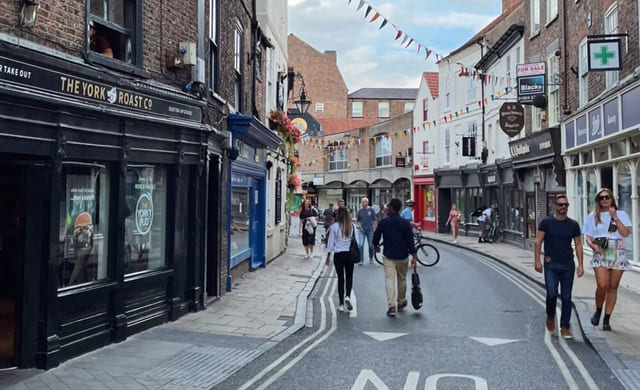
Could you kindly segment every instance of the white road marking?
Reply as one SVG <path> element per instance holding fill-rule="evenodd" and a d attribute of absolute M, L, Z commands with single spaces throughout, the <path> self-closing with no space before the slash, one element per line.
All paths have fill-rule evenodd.
<path fill-rule="evenodd" d="M 495 346 L 516 342 L 520 340 L 515 339 L 504 339 L 498 338 L 476 337 L 469 337 L 472 339 L 481 343 L 485 344 L 489 346 Z"/>
<path fill-rule="evenodd" d="M 484 378 L 476 376 L 460 374 L 447 373 L 443 374 L 432 375 L 427 378 L 425 382 L 425 390 L 436 390 L 438 381 L 442 378 L 462 378 L 469 379 L 474 381 L 475 387 L 476 390 L 488 390 L 488 383 Z"/>
<path fill-rule="evenodd" d="M 302 359 L 316 347 L 330 336 L 337 328 L 337 315 L 335 305 L 333 299 L 328 299 L 331 313 L 331 327 L 326 333 L 306 348 L 267 380 L 259 386 L 256 390 L 263 390 L 272 384 Z M 323 316 L 322 320 L 324 325 L 326 319 L 324 299 L 320 299 Z M 332 290 L 332 295 L 335 291 L 336 285 L 334 284 Z"/>
<path fill-rule="evenodd" d="M 352 287 L 351 296 L 350 294 L 351 301 L 353 308 L 350 312 L 349 314 L 350 318 L 356 318 L 357 316 L 357 298 L 355 292 L 355 291 Z"/>
<path fill-rule="evenodd" d="M 545 344 L 554 358 L 570 389 L 577 389 L 579 388 L 559 353 L 551 341 L 551 334 L 545 330 L 545 336 L 544 338 Z M 514 278 L 503 270 L 483 259 L 480 259 L 483 263 L 501 274 L 524 292 L 529 295 L 544 308 L 546 307 L 545 298 L 542 294 L 534 290 L 529 286 Z M 576 367 L 585 381 L 590 390 L 600 389 L 580 360 L 561 337 L 559 343 Z"/>
<path fill-rule="evenodd" d="M 404 333 L 382 332 L 362 332 L 366 335 L 378 341 L 385 341 L 390 340 L 404 336 L 408 334 L 409 333 Z"/>
<path fill-rule="evenodd" d="M 335 279 L 329 279 L 329 281 L 327 282 L 319 300 L 321 304 L 321 324 L 318 330 L 293 347 L 269 365 L 240 387 L 238 390 L 246 390 L 274 369 L 299 349 L 312 340 L 319 336 L 326 328 L 326 310 L 323 297 L 326 297 L 330 286 L 332 286 L 331 290 L 331 296 L 336 286 Z M 332 298 L 329 300 L 333 308 L 334 307 Z M 335 309 L 334 312 L 334 319 L 335 317 Z"/>

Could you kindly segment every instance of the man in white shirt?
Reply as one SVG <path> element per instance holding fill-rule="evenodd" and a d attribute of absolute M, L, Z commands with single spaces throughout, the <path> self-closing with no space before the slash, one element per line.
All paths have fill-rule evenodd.
<path fill-rule="evenodd" d="M 489 242 L 486 237 L 486 231 L 488 227 L 492 220 L 493 209 L 490 207 L 486 207 L 483 211 L 481 215 L 477 218 L 479 229 L 479 243 L 485 242 Z"/>

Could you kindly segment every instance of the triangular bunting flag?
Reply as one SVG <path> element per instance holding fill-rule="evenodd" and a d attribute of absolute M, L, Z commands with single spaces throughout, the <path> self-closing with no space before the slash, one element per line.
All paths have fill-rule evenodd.
<path fill-rule="evenodd" d="M 368 5 L 367 9 L 365 13 L 365 17 L 364 18 L 366 19 L 373 8 L 371 5 Z"/>
<path fill-rule="evenodd" d="M 380 13 L 378 12 L 376 12 L 376 13 L 372 19 L 371 18 L 370 23 L 374 22 L 376 20 L 380 17 Z"/>
<path fill-rule="evenodd" d="M 379 28 L 380 29 L 382 29 L 388 22 L 389 21 L 385 18 L 381 24 Z"/>
<path fill-rule="evenodd" d="M 397 34 L 396 35 L 395 40 L 398 40 L 402 35 L 403 34 L 401 30 L 397 30 Z"/>
<path fill-rule="evenodd" d="M 364 0 L 360 0 L 360 2 L 357 8 L 356 12 L 360 10 L 364 5 L 365 4 Z"/>

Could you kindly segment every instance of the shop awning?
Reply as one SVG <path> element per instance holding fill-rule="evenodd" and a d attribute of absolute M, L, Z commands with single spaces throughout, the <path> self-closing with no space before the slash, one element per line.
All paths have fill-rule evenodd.
<path fill-rule="evenodd" d="M 247 144 L 257 148 L 270 148 L 274 149 L 278 147 L 282 141 L 279 136 L 254 117 L 249 115 L 235 114 L 231 114 L 228 118 L 229 131 L 231 131 L 237 139 Z"/>

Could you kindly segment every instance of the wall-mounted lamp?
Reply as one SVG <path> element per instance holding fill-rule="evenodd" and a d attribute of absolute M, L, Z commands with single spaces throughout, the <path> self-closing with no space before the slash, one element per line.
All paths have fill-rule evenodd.
<path fill-rule="evenodd" d="M 35 23 L 37 15 L 37 11 L 39 7 L 39 0 L 21 0 L 20 11 L 20 26 L 30 26 Z"/>
<path fill-rule="evenodd" d="M 307 113 L 310 106 L 312 102 L 307 98 L 306 91 L 306 86 L 303 78 L 300 73 L 296 73 L 296 77 L 301 81 L 301 86 L 298 100 L 295 100 L 294 103 L 299 112 L 303 115 Z"/>

